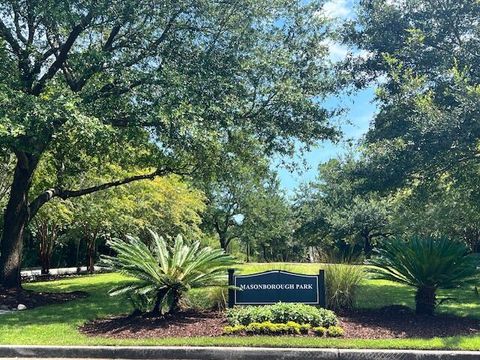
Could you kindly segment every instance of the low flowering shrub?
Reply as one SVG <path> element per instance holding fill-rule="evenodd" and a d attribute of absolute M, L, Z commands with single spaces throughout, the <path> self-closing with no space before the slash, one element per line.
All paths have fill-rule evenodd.
<path fill-rule="evenodd" d="M 224 327 L 223 332 L 224 335 L 233 335 L 244 332 L 246 327 L 243 325 L 236 325 L 234 326 L 228 326 Z"/>
<path fill-rule="evenodd" d="M 331 326 L 327 328 L 322 326 L 312 328 L 309 324 L 300 324 L 291 321 L 286 323 L 273 323 L 269 321 L 263 322 L 253 322 L 248 325 L 242 325 L 226 326 L 223 331 L 223 335 L 303 335 L 308 335 L 313 332 L 314 335 L 321 337 L 325 335 L 329 337 L 340 337 L 344 335 L 344 330 L 338 326 Z"/>
<path fill-rule="evenodd" d="M 247 334 L 262 335 L 289 334 L 289 327 L 285 324 L 275 324 L 267 321 L 262 323 L 252 323 L 246 326 L 245 331 Z"/>
<path fill-rule="evenodd" d="M 320 326 L 321 327 L 316 327 L 312 328 L 313 333 L 317 336 L 319 336 L 321 337 L 325 335 L 327 331 L 327 328 Z"/>
<path fill-rule="evenodd" d="M 269 321 L 260 323 L 254 322 L 246 326 L 245 325 L 225 326 L 223 333 L 226 335 L 246 334 L 251 335 L 304 335 L 308 334 L 311 325 L 305 324 L 299 324 L 294 322 L 282 323 L 273 323 Z"/>
<path fill-rule="evenodd" d="M 303 304 L 293 303 L 277 303 L 277 304 L 258 307 L 254 306 L 236 307 L 227 311 L 227 318 L 229 325 L 248 325 L 252 323 L 258 323 L 269 322 L 277 324 L 292 322 L 299 324 L 308 324 L 312 326 L 320 326 L 329 327 L 337 324 L 337 318 L 334 312 L 326 309 Z"/>
<path fill-rule="evenodd" d="M 340 337 L 344 336 L 344 330 L 342 327 L 338 326 L 332 326 L 328 328 L 326 332 L 327 337 Z"/>

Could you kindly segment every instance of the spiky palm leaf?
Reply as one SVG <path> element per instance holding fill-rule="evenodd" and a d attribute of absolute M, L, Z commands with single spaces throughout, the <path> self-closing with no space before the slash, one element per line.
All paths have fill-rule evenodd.
<path fill-rule="evenodd" d="M 368 263 L 375 266 L 369 270 L 378 278 L 405 284 L 417 288 L 416 300 L 418 313 L 432 313 L 436 302 L 435 293 L 437 289 L 444 289 L 453 288 L 472 280 L 477 272 L 475 258 L 468 254 L 468 249 L 463 244 L 446 239 L 420 238 L 416 237 L 407 242 L 401 239 L 391 239 L 380 248 L 375 251 L 375 255 Z"/>
<path fill-rule="evenodd" d="M 138 238 L 131 236 L 126 236 L 126 240 L 116 239 L 108 241 L 108 245 L 116 252 L 117 256 L 103 256 L 102 261 L 104 265 L 127 276 L 133 277 L 139 280 L 133 283 L 120 286 L 110 290 L 110 295 L 131 294 L 152 300 L 155 305 L 153 312 L 170 312 L 178 309 L 178 303 L 182 294 L 190 289 L 211 286 L 221 286 L 225 284 L 226 268 L 233 266 L 236 262 L 234 258 L 220 249 L 213 249 L 209 247 L 201 247 L 200 242 L 196 241 L 191 243 L 185 242 L 181 236 L 177 236 L 172 247 L 168 246 L 167 242 L 155 232 L 150 231 L 152 241 L 151 248 Z"/>

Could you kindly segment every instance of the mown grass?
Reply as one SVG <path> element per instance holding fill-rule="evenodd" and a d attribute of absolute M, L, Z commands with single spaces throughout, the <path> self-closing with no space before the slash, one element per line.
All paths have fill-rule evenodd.
<path fill-rule="evenodd" d="M 89 293 L 90 297 L 62 304 L 47 306 L 0 316 L 0 344 L 65 345 L 143 345 L 240 346 L 305 347 L 379 348 L 442 349 L 480 350 L 480 336 L 464 336 L 428 339 L 380 339 L 376 340 L 354 339 L 334 339 L 322 338 L 257 336 L 253 337 L 230 337 L 162 338 L 134 340 L 111 339 L 99 337 L 88 337 L 78 332 L 78 327 L 88 321 L 96 318 L 128 313 L 132 310 L 125 299 L 108 296 L 107 292 L 113 285 L 130 280 L 117 274 L 102 274 L 52 282 L 28 284 L 24 287 L 37 291 L 49 291 L 53 292 L 82 290 Z M 374 308 L 395 304 L 413 305 L 413 291 L 406 287 L 383 281 L 366 279 L 359 290 L 359 308 Z M 464 316 L 480 317 L 480 300 L 471 289 L 466 288 L 448 292 L 443 292 L 440 296 L 456 297 L 459 301 L 441 305 L 438 311 Z M 243 273 L 262 271 L 274 268 L 307 273 L 316 273 L 321 265 L 315 264 L 250 264 L 238 268 Z"/>

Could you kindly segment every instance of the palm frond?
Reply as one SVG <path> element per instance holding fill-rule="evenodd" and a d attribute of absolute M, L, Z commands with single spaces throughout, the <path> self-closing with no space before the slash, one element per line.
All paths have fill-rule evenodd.
<path fill-rule="evenodd" d="M 149 229 L 150 235 L 153 241 L 151 249 L 137 237 L 126 236 L 125 240 L 117 239 L 110 240 L 106 243 L 118 254 L 114 256 L 102 256 L 102 264 L 114 270 L 139 280 L 139 281 L 112 289 L 110 295 L 120 295 L 131 294 L 130 298 L 154 297 L 155 299 L 145 299 L 139 303 L 146 304 L 154 304 L 167 312 L 177 308 L 179 299 L 184 291 L 193 288 L 222 285 L 226 279 L 226 269 L 237 263 L 235 259 L 220 249 L 213 249 L 209 247 L 201 247 L 200 241 L 189 242 L 184 240 L 180 235 L 175 238 L 173 246 L 169 246 L 165 239 Z"/>
<path fill-rule="evenodd" d="M 466 281 L 472 280 L 477 271 L 474 257 L 468 254 L 468 249 L 462 244 L 447 239 L 419 238 L 414 238 L 409 241 L 405 241 L 401 239 L 393 239 L 384 244 L 382 248 L 376 250 L 368 264 L 374 266 L 370 271 L 378 278 L 401 283 L 415 287 L 450 288 L 458 286 Z"/>

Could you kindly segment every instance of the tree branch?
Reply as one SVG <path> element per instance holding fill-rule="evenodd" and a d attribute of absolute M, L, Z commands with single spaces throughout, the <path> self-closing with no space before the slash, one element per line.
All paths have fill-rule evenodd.
<path fill-rule="evenodd" d="M 68 54 L 74 43 L 80 34 L 88 25 L 91 21 L 93 17 L 93 11 L 91 10 L 80 22 L 80 23 L 73 28 L 69 35 L 67 39 L 60 48 L 60 50 L 56 59 L 45 74 L 39 80 L 32 90 L 32 95 L 39 95 L 43 89 L 47 81 L 53 78 L 58 71 L 58 70 L 62 68 L 68 56 Z"/>
<path fill-rule="evenodd" d="M 18 42 L 17 42 L 8 28 L 0 18 L 0 36 L 8 42 L 15 54 L 20 55 L 22 51 L 22 50 Z"/>
<path fill-rule="evenodd" d="M 65 200 L 69 198 L 78 197 L 100 191 L 130 183 L 136 181 L 147 179 L 153 179 L 158 176 L 163 176 L 173 172 L 171 168 L 166 167 L 147 174 L 137 175 L 122 179 L 97 185 L 82 189 L 76 190 L 67 190 L 59 188 L 53 188 L 47 190 L 35 198 L 29 205 L 29 215 L 28 220 L 31 220 L 42 206 L 53 198 L 58 197 Z"/>
<path fill-rule="evenodd" d="M 112 50 L 112 46 L 115 39 L 121 28 L 121 26 L 119 25 L 115 25 L 110 32 L 109 36 L 107 40 L 103 46 L 103 50 L 106 51 L 110 51 Z"/>
<path fill-rule="evenodd" d="M 88 68 L 76 81 L 73 75 L 73 71 L 69 70 L 66 62 L 63 63 L 62 69 L 65 75 L 66 80 L 70 88 L 73 92 L 77 92 L 81 91 L 87 82 L 90 78 L 104 69 L 103 64 L 97 63 Z M 105 43 L 102 47 L 102 50 L 106 52 L 111 52 L 113 49 L 113 43 L 121 28 L 121 25 L 115 25 L 110 32 L 108 38 Z"/>
<path fill-rule="evenodd" d="M 14 2 L 12 5 L 13 13 L 14 11 L 14 22 L 16 33 L 18 39 L 26 45 L 28 40 L 23 36 L 22 31 L 20 26 L 19 17 L 20 10 L 19 10 L 18 6 L 19 5 Z"/>

